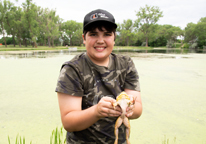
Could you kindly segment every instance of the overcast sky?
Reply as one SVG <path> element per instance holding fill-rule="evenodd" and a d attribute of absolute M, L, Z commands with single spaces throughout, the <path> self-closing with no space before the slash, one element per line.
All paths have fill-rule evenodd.
<path fill-rule="evenodd" d="M 150 6 L 158 6 L 163 13 L 164 16 L 159 20 L 158 24 L 170 24 L 174 26 L 178 26 L 183 29 L 186 27 L 187 23 L 191 22 L 196 23 L 200 20 L 201 17 L 206 17 L 206 0 L 100 0 L 102 1 L 94 0 L 32 0 L 36 5 L 44 8 L 55 9 L 58 15 L 65 21 L 70 20 L 74 20 L 78 22 L 82 22 L 85 15 L 89 12 L 95 9 L 104 9 L 108 11 L 113 14 L 117 23 L 121 23 L 125 20 L 130 19 L 134 20 L 137 19 L 136 14 L 140 7 L 145 7 L 146 4 Z M 27 0 L 18 0 L 18 2 L 15 0 L 9 0 L 17 5 L 20 5 Z"/>

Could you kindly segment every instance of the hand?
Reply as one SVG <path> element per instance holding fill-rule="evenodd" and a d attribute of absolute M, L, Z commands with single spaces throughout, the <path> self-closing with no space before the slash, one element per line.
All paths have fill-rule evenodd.
<path fill-rule="evenodd" d="M 101 98 L 101 99 L 96 106 L 96 109 L 97 115 L 99 118 L 108 117 L 117 117 L 121 115 L 121 111 L 120 107 L 117 107 L 114 109 L 112 104 L 116 102 L 116 100 L 110 97 L 105 97 Z"/>
<path fill-rule="evenodd" d="M 126 113 L 127 118 L 128 117 L 132 116 L 135 108 L 135 101 L 137 97 L 138 96 L 128 95 L 130 98 L 131 103 L 129 107 L 127 108 Z"/>

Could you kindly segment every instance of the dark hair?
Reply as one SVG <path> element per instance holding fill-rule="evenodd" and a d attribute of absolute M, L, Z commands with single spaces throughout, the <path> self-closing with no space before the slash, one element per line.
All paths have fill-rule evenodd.
<path fill-rule="evenodd" d="M 98 21 L 98 22 L 93 23 L 88 26 L 85 28 L 84 27 L 84 32 L 83 33 L 86 40 L 86 33 L 90 31 L 94 31 L 97 27 L 99 29 L 97 30 L 103 31 L 103 27 L 104 28 L 109 32 L 113 32 L 116 39 L 116 27 L 107 22 L 102 21 Z"/>

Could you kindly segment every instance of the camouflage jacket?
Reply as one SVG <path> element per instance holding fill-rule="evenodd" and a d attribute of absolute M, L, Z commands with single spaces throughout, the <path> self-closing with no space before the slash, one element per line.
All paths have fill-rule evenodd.
<path fill-rule="evenodd" d="M 112 53 L 110 55 L 110 61 L 108 67 L 100 66 L 93 63 L 89 58 L 85 52 L 81 54 L 76 56 L 71 60 L 63 64 L 61 70 L 57 84 L 56 92 L 59 92 L 75 96 L 79 96 L 82 97 L 82 109 L 86 109 L 98 103 L 102 97 L 107 96 L 111 97 L 115 99 L 118 94 L 122 92 L 125 88 L 133 90 L 140 91 L 139 82 L 139 77 L 133 62 L 130 57 L 121 55 L 117 55 Z M 106 118 L 101 119 L 87 129 L 81 131 L 69 133 L 67 135 L 67 143 L 78 144 L 107 144 L 114 143 L 115 136 L 114 135 L 114 127 L 117 117 L 111 118 Z M 125 143 L 125 127 L 123 124 L 119 129 L 119 143 Z"/>

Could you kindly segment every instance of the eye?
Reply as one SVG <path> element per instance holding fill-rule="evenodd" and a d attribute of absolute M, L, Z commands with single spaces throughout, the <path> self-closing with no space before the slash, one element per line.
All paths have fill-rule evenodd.
<path fill-rule="evenodd" d="M 105 33 L 105 36 L 112 36 L 112 33 Z"/>
<path fill-rule="evenodd" d="M 96 36 L 98 34 L 94 33 L 90 33 L 89 36 Z"/>

